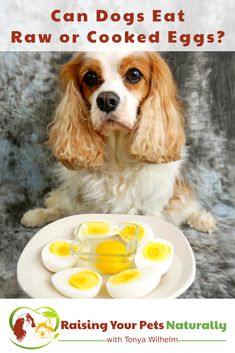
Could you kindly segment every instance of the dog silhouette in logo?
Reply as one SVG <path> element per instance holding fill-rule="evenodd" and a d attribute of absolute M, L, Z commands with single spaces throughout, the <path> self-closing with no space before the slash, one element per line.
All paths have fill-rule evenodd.
<path fill-rule="evenodd" d="M 14 334 L 19 341 L 22 342 L 26 335 L 26 330 L 25 330 L 29 324 L 32 328 L 36 327 L 34 320 L 30 314 L 28 312 L 27 314 L 18 318 L 15 323 L 13 328 Z"/>

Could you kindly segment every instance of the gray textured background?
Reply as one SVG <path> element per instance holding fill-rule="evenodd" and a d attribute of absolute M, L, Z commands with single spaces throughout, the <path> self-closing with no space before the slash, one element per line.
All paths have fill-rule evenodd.
<path fill-rule="evenodd" d="M 189 173 L 197 188 L 203 204 L 214 213 L 218 220 L 219 231 L 211 235 L 204 234 L 185 228 L 184 232 L 189 240 L 196 256 L 197 270 L 196 280 L 182 297 L 187 298 L 220 298 L 235 297 L 235 212 L 233 207 L 235 199 L 235 174 L 234 170 L 235 160 L 235 53 L 188 53 L 163 53 L 173 71 L 179 87 L 180 93 L 187 109 L 187 144 L 189 148 Z M 59 67 L 70 58 L 71 53 L 32 53 L 28 52 L 14 53 L 0 53 L 0 297 L 16 298 L 25 296 L 17 284 L 16 275 L 16 264 L 22 250 L 36 231 L 22 228 L 19 221 L 24 211 L 40 204 L 43 196 L 50 188 L 54 181 L 49 178 L 54 159 L 46 147 L 47 127 L 58 100 L 59 92 L 57 83 Z"/>

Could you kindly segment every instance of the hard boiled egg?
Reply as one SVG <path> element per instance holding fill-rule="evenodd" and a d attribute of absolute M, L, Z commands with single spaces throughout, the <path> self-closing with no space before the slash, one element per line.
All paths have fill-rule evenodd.
<path fill-rule="evenodd" d="M 172 264 L 174 256 L 174 252 L 173 245 L 169 242 L 163 239 L 155 239 L 146 242 L 141 245 L 138 249 L 135 258 L 135 263 L 137 267 L 154 267 L 158 269 L 162 275 L 166 273 L 169 269 Z"/>
<path fill-rule="evenodd" d="M 96 296 L 100 290 L 102 283 L 102 278 L 99 273 L 86 268 L 79 268 L 78 267 L 74 268 L 68 269 L 58 272 L 52 276 L 51 280 L 55 288 L 62 294 L 67 297 L 72 298 L 91 298 Z"/>
<path fill-rule="evenodd" d="M 119 273 L 109 278 L 106 284 L 107 291 L 111 297 L 116 298 L 139 298 L 147 295 L 153 290 L 154 290 L 159 283 L 161 278 L 160 272 L 155 269 L 151 268 L 138 268 L 136 269 L 126 270 Z"/>
<path fill-rule="evenodd" d="M 42 249 L 41 257 L 44 265 L 49 271 L 55 272 L 68 268 L 72 267 L 76 264 L 76 260 L 74 256 L 70 253 L 71 250 L 74 246 L 72 241 L 67 239 L 62 239 L 55 241 L 48 244 Z M 74 248 L 75 251 L 78 250 Z"/>
<path fill-rule="evenodd" d="M 95 239 L 101 238 L 114 236 L 118 234 L 118 226 L 114 224 L 107 222 L 102 221 L 98 221 L 96 222 L 84 222 L 77 227 L 75 231 L 75 233 L 79 232 L 78 235 L 78 238 L 80 234 L 81 235 L 84 236 L 88 238 L 97 238 Z"/>
<path fill-rule="evenodd" d="M 153 231 L 149 225 L 143 222 L 134 223 L 134 222 L 121 227 L 119 234 L 122 239 L 126 242 L 129 242 L 135 239 L 136 235 L 138 235 L 137 241 L 139 246 L 143 241 L 145 241 L 150 240 L 154 238 L 154 234 Z"/>

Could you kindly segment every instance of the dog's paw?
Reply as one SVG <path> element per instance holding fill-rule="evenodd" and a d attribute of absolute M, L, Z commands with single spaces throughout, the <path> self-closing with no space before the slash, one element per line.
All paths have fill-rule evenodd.
<path fill-rule="evenodd" d="M 213 232 L 217 229 L 216 224 L 217 223 L 212 214 L 208 212 L 205 210 L 200 210 L 194 212 L 190 215 L 188 220 L 187 223 L 190 227 L 194 228 L 199 231 L 207 233 L 209 233 L 209 234 Z"/>
<path fill-rule="evenodd" d="M 37 209 L 30 210 L 26 212 L 23 216 L 21 220 L 21 224 L 26 227 L 29 228 L 34 228 L 42 226 L 47 222 L 47 209 L 41 208 L 35 208 Z"/>

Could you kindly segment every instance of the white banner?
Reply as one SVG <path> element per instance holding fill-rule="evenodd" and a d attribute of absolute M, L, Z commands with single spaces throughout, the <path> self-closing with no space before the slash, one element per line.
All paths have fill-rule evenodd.
<path fill-rule="evenodd" d="M 39 0 L 35 1 L 21 0 L 0 0 L 0 51 L 86 51 L 101 50 L 112 51 L 126 49 L 136 50 L 179 51 L 235 51 L 235 34 L 235 0 L 167 0 L 150 0 L 146 1 L 126 0 L 117 1 L 111 0 L 96 1 L 92 0 L 81 1 L 71 0 Z"/>
<path fill-rule="evenodd" d="M 235 342 L 235 322 L 234 318 L 235 306 L 235 300 L 135 300 L 44 300 L 20 299 L 10 300 L 0 300 L 0 341 L 3 353 L 23 352 L 27 349 L 37 349 L 41 352 L 89 352 L 94 351 L 98 353 L 141 352 L 145 351 L 149 353 L 161 352 L 166 353 L 189 353 L 208 352 L 219 353 L 223 352 L 230 353 L 234 352 Z"/>

